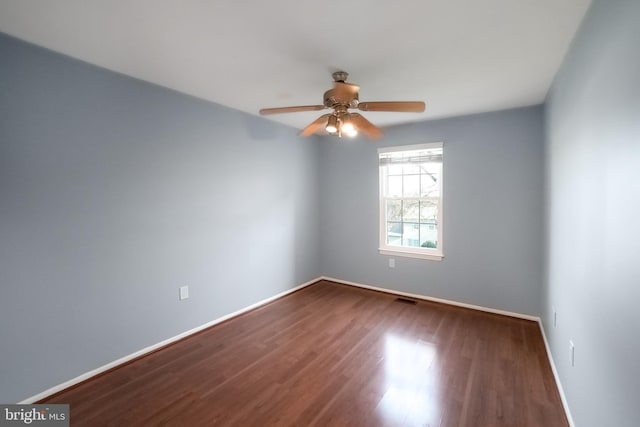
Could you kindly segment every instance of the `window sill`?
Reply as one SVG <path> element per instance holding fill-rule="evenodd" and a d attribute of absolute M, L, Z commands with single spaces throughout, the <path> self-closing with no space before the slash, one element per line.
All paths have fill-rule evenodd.
<path fill-rule="evenodd" d="M 441 254 L 417 252 L 411 252 L 406 250 L 398 249 L 379 248 L 379 253 L 383 255 L 390 255 L 395 256 L 415 258 L 431 260 L 440 261 L 445 257 Z"/>

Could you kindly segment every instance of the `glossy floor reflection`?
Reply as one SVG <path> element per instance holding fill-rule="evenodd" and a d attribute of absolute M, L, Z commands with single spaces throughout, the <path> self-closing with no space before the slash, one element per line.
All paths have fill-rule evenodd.
<path fill-rule="evenodd" d="M 439 407 L 439 392 L 438 379 L 433 364 L 436 354 L 436 346 L 419 339 L 405 338 L 388 333 L 384 338 L 384 352 L 385 392 L 376 409 L 380 419 L 392 424 L 405 425 L 439 425 L 441 418 Z"/>
<path fill-rule="evenodd" d="M 395 296 L 327 282 L 320 282 L 273 303 L 221 324 L 48 399 L 47 403 L 69 403 L 74 426 L 116 425 L 121 426 L 354 426 L 489 427 L 567 426 L 538 325 L 532 322 L 422 301 L 415 305 L 398 303 Z"/>

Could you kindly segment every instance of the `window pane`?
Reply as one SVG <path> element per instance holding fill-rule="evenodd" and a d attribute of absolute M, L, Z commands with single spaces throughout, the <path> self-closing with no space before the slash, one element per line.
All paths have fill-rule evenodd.
<path fill-rule="evenodd" d="M 435 224 L 437 219 L 437 206 L 435 201 L 420 201 L 420 223 L 430 223 Z"/>
<path fill-rule="evenodd" d="M 387 244 L 394 246 L 402 246 L 402 231 L 403 227 L 401 222 L 387 222 Z"/>
<path fill-rule="evenodd" d="M 432 174 L 421 174 L 421 186 L 420 193 L 421 191 L 420 197 L 439 197 L 439 187 L 437 181 L 437 176 Z"/>
<path fill-rule="evenodd" d="M 402 221 L 402 200 L 387 200 L 386 205 L 386 221 L 395 221 L 399 222 Z"/>
<path fill-rule="evenodd" d="M 436 177 L 440 176 L 442 168 L 442 164 L 440 163 L 423 163 L 421 168 L 424 174 L 425 173 L 435 175 Z"/>
<path fill-rule="evenodd" d="M 394 197 L 402 197 L 402 176 L 388 176 L 387 181 L 388 188 L 387 189 L 387 196 Z"/>
<path fill-rule="evenodd" d="M 381 180 L 382 213 L 381 251 L 385 246 L 401 252 L 404 247 L 407 253 L 422 254 L 428 259 L 431 254 L 440 258 L 442 242 L 437 241 L 441 236 L 441 213 L 439 208 L 442 202 L 442 169 L 443 153 L 442 144 L 422 144 L 407 147 L 398 151 L 385 149 L 379 149 Z"/>
<path fill-rule="evenodd" d="M 415 247 L 420 247 L 419 238 L 420 231 L 419 224 L 415 223 L 404 223 L 403 231 L 402 240 L 404 246 Z"/>
<path fill-rule="evenodd" d="M 419 207 L 420 201 L 404 200 L 402 203 L 403 208 L 402 211 L 402 220 L 405 222 L 419 222 Z"/>
<path fill-rule="evenodd" d="M 424 248 L 437 248 L 437 229 L 435 224 L 420 224 L 420 246 Z"/>
<path fill-rule="evenodd" d="M 406 174 L 419 174 L 420 172 L 420 168 L 418 165 L 414 164 L 405 164 L 403 167 L 403 173 Z"/>
<path fill-rule="evenodd" d="M 420 197 L 420 175 L 404 175 L 403 178 L 404 187 L 403 188 L 403 197 Z"/>
<path fill-rule="evenodd" d="M 387 171 L 388 175 L 402 175 L 402 165 L 392 164 L 387 166 Z"/>

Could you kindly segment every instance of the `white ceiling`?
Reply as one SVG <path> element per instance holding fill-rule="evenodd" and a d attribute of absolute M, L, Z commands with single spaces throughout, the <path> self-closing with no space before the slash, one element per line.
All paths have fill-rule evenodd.
<path fill-rule="evenodd" d="M 538 104 L 542 102 L 591 0 L 273 0 L 267 1 L 221 0 L 0 0 L 0 31 L 65 54 L 100 66 L 256 115 L 261 107 L 321 104 L 323 92 L 332 86 L 331 72 L 342 69 L 350 73 L 349 81 L 360 85 L 360 101 L 423 100 L 428 104 L 426 113 L 363 113 L 376 124 L 385 125 Z M 273 115 L 268 118 L 300 129 L 318 116 L 319 112 Z"/>

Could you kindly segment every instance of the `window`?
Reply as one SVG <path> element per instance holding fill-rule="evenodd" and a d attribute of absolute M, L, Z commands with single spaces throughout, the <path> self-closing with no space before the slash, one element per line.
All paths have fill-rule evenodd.
<path fill-rule="evenodd" d="M 380 193 L 380 253 L 385 254 L 439 260 L 443 259 L 442 244 L 442 181 L 443 143 L 433 143 L 418 145 L 383 148 L 379 149 Z"/>

